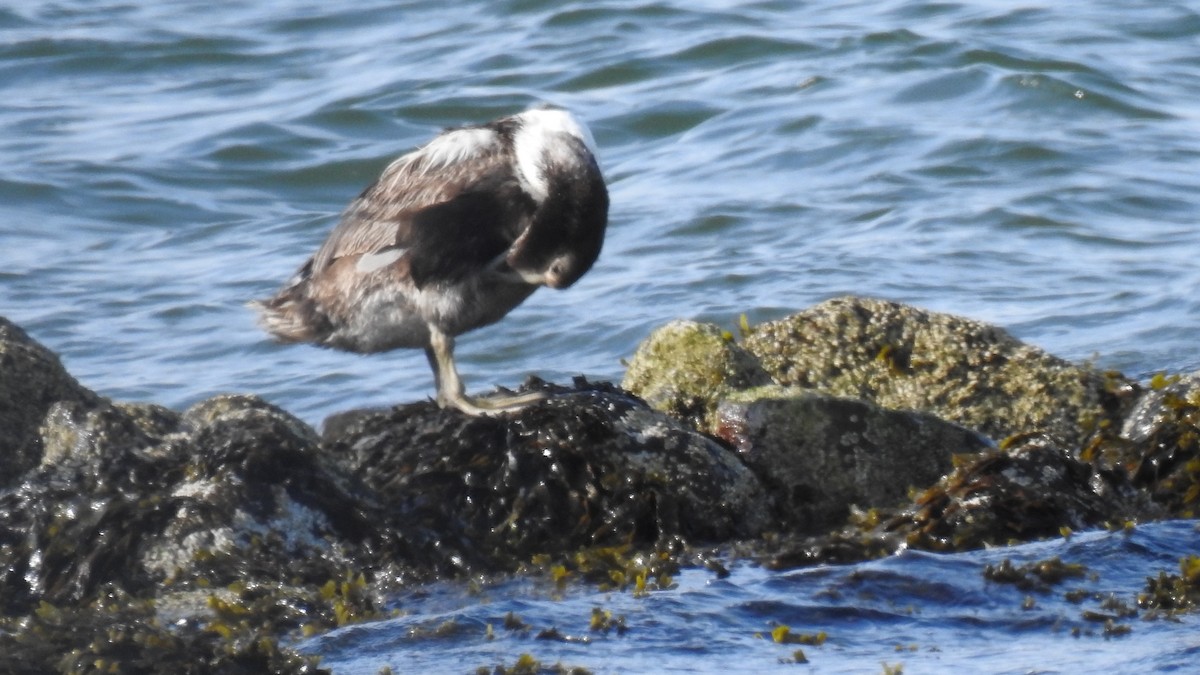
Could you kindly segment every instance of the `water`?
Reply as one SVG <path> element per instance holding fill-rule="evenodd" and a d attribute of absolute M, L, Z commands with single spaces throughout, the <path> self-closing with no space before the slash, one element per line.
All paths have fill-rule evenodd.
<path fill-rule="evenodd" d="M 1200 647 L 1197 618 L 1147 620 L 1145 613 L 1115 622 L 1132 630 L 1126 635 L 1105 637 L 1103 623 L 1082 618 L 1085 611 L 1114 614 L 1099 598 L 1113 597 L 1136 610 L 1136 595 L 1145 589 L 1145 577 L 1178 572 L 1178 557 L 1200 548 L 1200 535 L 1191 521 L 1141 526 L 1131 533 L 1088 533 L 1062 540 L 956 555 L 914 553 L 854 566 L 822 567 L 777 573 L 742 564 L 725 580 L 698 568 L 683 572 L 676 588 L 636 598 L 632 592 L 553 591 L 553 584 L 512 581 L 468 594 L 457 586 L 429 589 L 397 601 L 397 618 L 344 628 L 301 644 L 302 649 L 325 654 L 322 664 L 342 675 L 376 675 L 385 665 L 397 673 L 468 673 L 480 667 L 512 666 L 523 653 L 548 666 L 584 667 L 595 673 L 765 673 L 881 673 L 885 664 L 909 674 L 969 672 L 974 673 L 1193 672 Z M 1019 565 L 1054 557 L 1087 566 L 1086 574 L 1040 591 L 985 581 L 982 570 L 1007 558 Z M 799 635 L 827 634 L 821 646 L 774 643 L 770 632 L 782 623 Z M 596 608 L 624 621 L 626 632 L 589 630 L 591 615 Z M 530 629 L 514 630 L 504 628 L 509 611 Z M 536 638 L 539 633 L 553 628 L 569 640 Z M 1069 590 L 1088 596 L 1078 603 L 1064 599 Z M 793 664 L 795 649 L 803 649 L 807 664 Z"/>
<path fill-rule="evenodd" d="M 554 3 L 529 0 L 456 4 L 360 2 L 347 9 L 294 0 L 212 9 L 210 2 L 100 3 L 80 0 L 0 8 L 0 157 L 0 311 L 60 353 L 83 383 L 109 396 L 183 406 L 221 391 L 255 391 L 315 423 L 337 409 L 423 398 L 432 392 L 431 374 L 417 351 L 366 357 L 267 344 L 242 302 L 271 293 L 317 247 L 345 204 L 392 159 L 448 125 L 486 120 L 544 99 L 571 107 L 594 127 L 614 205 L 605 252 L 591 274 L 568 292 L 541 291 L 503 322 L 461 340 L 462 368 L 474 389 L 517 384 L 531 371 L 556 380 L 577 373 L 612 379 L 649 329 L 674 317 L 694 317 L 732 327 L 743 312 L 753 321 L 770 320 L 844 292 L 880 296 L 1006 325 L 1020 337 L 1070 359 L 1096 359 L 1132 375 L 1200 367 L 1192 338 L 1200 309 L 1194 253 L 1200 243 L 1200 107 L 1200 14 L 1182 4 L 1151 2 L 1013 9 L 1009 3 L 848 2 L 840 3 Z"/>
<path fill-rule="evenodd" d="M 535 0 L 447 3 L 364 0 L 349 5 L 293 0 L 229 5 L 184 1 L 148 3 L 68 0 L 0 6 L 0 311 L 56 351 L 83 384 L 114 398 L 184 406 L 222 391 L 255 392 L 314 423 L 335 410 L 426 398 L 432 377 L 417 351 L 366 357 L 267 343 L 242 303 L 271 293 L 319 244 L 341 210 L 393 157 L 425 141 L 442 126 L 481 121 L 547 100 L 569 107 L 590 122 L 614 203 L 605 251 L 593 271 L 568 292 L 541 291 L 502 322 L 460 340 L 460 366 L 473 389 L 518 384 L 529 372 L 560 381 L 576 373 L 618 380 L 625 359 L 654 326 L 686 316 L 734 327 L 741 313 L 758 323 L 848 292 L 883 297 L 1005 325 L 1017 336 L 1072 360 L 1092 359 L 1137 378 L 1158 370 L 1195 371 L 1200 241 L 1200 12 L 1187 4 L 1156 1 L 1019 7 L 1003 2 L 650 2 L 563 3 Z M 751 576 L 735 583 L 781 600 L 776 582 Z M 733 617 L 740 631 L 751 632 L 769 617 Z"/>

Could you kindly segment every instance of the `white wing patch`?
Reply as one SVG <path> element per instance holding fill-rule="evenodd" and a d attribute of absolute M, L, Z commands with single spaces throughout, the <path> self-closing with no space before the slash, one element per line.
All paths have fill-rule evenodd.
<path fill-rule="evenodd" d="M 391 248 L 379 252 L 362 255 L 358 260 L 355 266 L 357 272 L 365 274 L 371 273 L 395 262 L 403 256 L 407 249 Z"/>
<path fill-rule="evenodd" d="M 497 135 L 493 130 L 485 128 L 465 128 L 448 131 L 436 137 L 420 149 L 400 159 L 412 162 L 423 160 L 421 169 L 423 173 L 460 163 L 493 147 L 497 141 Z"/>

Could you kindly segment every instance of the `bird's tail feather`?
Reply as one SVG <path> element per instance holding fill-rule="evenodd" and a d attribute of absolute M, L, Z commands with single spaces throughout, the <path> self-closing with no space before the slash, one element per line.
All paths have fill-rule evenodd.
<path fill-rule="evenodd" d="M 312 300 L 296 292 L 296 287 L 289 287 L 272 298 L 248 302 L 247 306 L 256 311 L 259 325 L 279 342 L 289 343 L 304 342 L 321 343 L 333 331 L 328 317 L 318 309 Z"/>

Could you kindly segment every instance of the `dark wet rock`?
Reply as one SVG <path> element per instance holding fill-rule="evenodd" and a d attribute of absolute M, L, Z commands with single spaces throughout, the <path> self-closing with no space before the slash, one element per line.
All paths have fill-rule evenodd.
<path fill-rule="evenodd" d="M 134 416 L 119 407 L 103 405 L 87 413 L 57 406 L 46 427 L 55 463 L 45 463 L 14 490 L 0 497 L 0 566 L 6 599 L 13 604 L 82 602 L 110 583 L 134 593 L 152 589 L 161 583 L 197 582 L 225 585 L 243 577 L 254 565 L 274 575 L 325 581 L 347 564 L 336 543 L 362 536 L 369 528 L 360 510 L 363 499 L 350 493 L 350 477 L 322 457 L 311 429 L 274 407 L 243 396 L 242 404 L 224 415 L 200 416 L 190 410 L 182 419 L 203 420 L 187 433 L 173 431 L 167 415 Z"/>
<path fill-rule="evenodd" d="M 655 409 L 666 412 L 700 430 L 713 433 L 717 427 L 716 408 L 720 399 L 729 393 L 742 389 L 769 384 L 772 380 L 754 357 L 739 346 L 731 336 L 712 325 L 679 320 L 667 324 L 655 330 L 640 346 L 629 365 L 621 386 L 646 400 Z"/>
<path fill-rule="evenodd" d="M 782 528 L 802 532 L 820 532 L 845 521 L 851 507 L 891 507 L 906 499 L 909 490 L 929 486 L 951 470 L 953 455 L 980 452 L 992 446 L 987 438 L 926 413 L 888 410 L 861 400 L 840 398 L 797 387 L 768 386 L 729 394 L 718 406 L 719 436 L 729 442 L 774 495 Z"/>
<path fill-rule="evenodd" d="M 1074 453 L 1059 446 L 1050 438 L 1028 437 L 1006 449 L 990 453 L 958 469 L 917 497 L 912 508 L 894 527 L 906 533 L 908 543 L 928 550 L 959 550 L 1060 536 L 1068 532 L 1108 525 L 1118 526 L 1127 521 L 1163 516 L 1163 512 L 1133 485 L 1125 473 L 1108 469 L 1074 458 Z"/>
<path fill-rule="evenodd" d="M 86 407 L 76 401 L 58 401 L 51 406 L 40 430 L 41 442 L 43 449 L 42 465 L 54 465 L 62 463 L 73 457 L 80 458 L 104 453 L 111 447 L 147 449 L 153 446 L 167 435 L 176 432 L 180 425 L 180 415 L 160 406 L 132 404 L 111 404 L 106 401 Z"/>
<path fill-rule="evenodd" d="M 47 456 L 0 496 L 0 649 L 46 667 L 65 652 L 73 663 L 109 662 L 117 670 L 141 670 L 161 644 L 170 644 L 223 672 L 242 672 L 230 664 L 270 664 L 294 673 L 310 667 L 279 649 L 276 640 L 382 616 L 386 589 L 433 578 L 513 572 L 554 558 L 571 559 L 572 570 L 613 578 L 625 566 L 670 573 L 661 556 L 648 566 L 634 562 L 633 550 L 679 549 L 683 544 L 753 536 L 771 523 L 770 504 L 756 477 L 725 447 L 612 386 L 580 382 L 573 388 L 550 387 L 558 396 L 511 415 L 476 419 L 426 403 L 347 415 L 329 425 L 324 440 L 300 420 L 254 396 L 218 396 L 178 414 L 152 406 L 56 402 L 42 427 Z M 178 660 L 165 659 L 145 672 L 178 672 Z M 69 633 L 90 620 L 92 632 L 120 627 L 115 634 Z"/>
<path fill-rule="evenodd" d="M 674 540 L 715 541 L 756 535 L 770 523 L 769 504 L 757 478 L 727 449 L 610 385 L 581 382 L 573 389 L 557 388 L 549 401 L 500 417 L 469 417 L 425 402 L 326 423 L 328 450 L 346 461 L 406 528 L 408 541 L 431 558 L 462 569 L 514 568 L 537 553 L 564 553 L 582 547 L 630 544 L 652 546 Z"/>
<path fill-rule="evenodd" d="M 318 658 L 296 654 L 266 635 L 251 639 L 232 639 L 222 630 L 194 622 L 173 623 L 163 621 L 154 601 L 132 597 L 117 589 L 109 589 L 96 603 L 78 606 L 55 606 L 45 602 L 21 621 L 17 630 L 0 630 L 0 672 L 17 674 L 54 673 L 116 673 L 204 675 L 211 673 L 226 675 L 260 675 L 264 673 L 329 673 L 317 667 Z"/>
<path fill-rule="evenodd" d="M 1014 434 L 1047 433 L 1071 447 L 1078 446 L 1098 426 L 1120 416 L 1130 384 L 1118 375 L 1074 364 L 1017 340 L 1000 328 L 964 318 L 932 312 L 888 301 L 844 296 L 784 319 L 757 325 L 744 340 L 743 347 L 758 358 L 777 383 L 817 389 L 835 395 L 868 400 L 886 408 L 923 410 L 1000 440 Z"/>
<path fill-rule="evenodd" d="M 942 552 L 967 550 L 1069 535 L 1073 531 L 1105 526 L 1119 527 L 1128 522 L 1164 517 L 1164 511 L 1133 485 L 1124 472 L 1104 468 L 1079 460 L 1046 437 L 1025 437 L 1006 449 L 993 450 L 960 465 L 950 474 L 916 496 L 908 506 L 855 513 L 847 527 L 827 535 L 767 542 L 764 556 L 774 568 L 810 565 L 828 561 L 851 562 L 889 555 L 908 548 Z"/>
<path fill-rule="evenodd" d="M 1108 427 L 1096 436 L 1081 455 L 1107 466 L 1119 467 L 1131 473 L 1136 484 L 1147 491 L 1175 516 L 1196 517 L 1200 503 L 1200 372 L 1185 376 L 1154 376 L 1120 427 Z"/>
<path fill-rule="evenodd" d="M 14 484 L 25 471 L 37 465 L 41 461 L 43 450 L 38 430 L 48 411 L 56 402 L 66 402 L 85 408 L 99 404 L 99 397 L 82 386 L 66 372 L 57 356 L 27 335 L 20 327 L 0 316 L 0 488 Z"/>

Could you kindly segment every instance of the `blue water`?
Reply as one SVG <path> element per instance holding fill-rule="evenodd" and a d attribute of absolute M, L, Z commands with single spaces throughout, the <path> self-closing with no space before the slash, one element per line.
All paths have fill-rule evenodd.
<path fill-rule="evenodd" d="M 559 593 L 550 582 L 513 581 L 466 593 L 460 586 L 437 587 L 397 600 L 398 618 L 340 629 L 300 646 L 325 655 L 322 664 L 343 675 L 375 675 L 385 665 L 397 673 L 467 673 L 480 667 L 511 666 L 525 653 L 545 666 L 583 667 L 594 673 L 763 673 L 881 673 L 885 663 L 910 675 L 926 673 L 1108 673 L 1194 672 L 1200 652 L 1200 616 L 1185 616 L 1181 622 L 1147 619 L 1146 613 L 1116 621 L 1132 630 L 1126 635 L 1105 637 L 1103 623 L 1082 618 L 1085 611 L 1113 614 L 1101 600 L 1112 596 L 1134 610 L 1147 576 L 1178 572 L 1178 557 L 1200 549 L 1200 535 L 1193 522 L 1170 522 L 1139 527 L 1131 533 L 1091 532 L 1060 540 L 965 554 L 939 555 L 915 552 L 860 565 L 771 572 L 743 563 L 724 580 L 705 570 L 689 569 L 677 579 L 678 587 L 636 598 L 633 592 L 599 592 L 575 588 Z M 1027 591 L 984 580 L 983 569 L 1007 559 L 1019 565 L 1053 557 L 1087 566 L 1085 575 L 1042 590 Z M 774 643 L 771 630 L 782 623 L 794 634 L 828 636 L 821 646 Z M 594 608 L 624 620 L 625 632 L 589 630 Z M 511 611 L 528 630 L 505 629 L 505 616 Z M 540 632 L 553 628 L 572 642 L 536 638 Z M 1064 599 L 1066 591 L 1085 591 L 1088 597 L 1078 604 Z M 808 663 L 790 663 L 799 647 Z"/>
<path fill-rule="evenodd" d="M 879 296 L 994 322 L 1056 354 L 1141 376 L 1160 370 L 1195 371 L 1200 279 L 1200 14 L 1194 4 L 1141 1 L 1016 6 L 1006 2 L 601 2 L 316 2 L 304 0 L 241 3 L 62 0 L 0 6 L 0 311 L 60 354 L 83 384 L 113 398 L 156 402 L 179 408 L 220 392 L 255 392 L 314 423 L 336 410 L 420 399 L 432 393 L 432 376 L 416 351 L 366 357 L 267 343 L 242 303 L 270 293 L 317 247 L 345 204 L 391 160 L 449 125 L 481 121 L 545 100 L 569 107 L 588 121 L 598 142 L 614 205 L 605 250 L 593 271 L 568 292 L 541 291 L 504 321 L 460 340 L 460 365 L 471 388 L 518 384 L 529 372 L 559 381 L 577 373 L 612 379 L 652 327 L 681 316 L 735 326 L 740 313 L 761 322 L 845 293 Z M 731 605 L 748 592 L 786 604 L 809 573 L 778 578 L 746 570 L 725 589 L 685 574 L 679 594 L 702 588 Z M 903 624 L 919 645 L 938 644 L 941 656 L 869 654 L 855 663 L 873 671 L 881 660 L 948 659 L 960 652 Z M 773 617 L 737 613 L 724 619 L 743 640 Z M 718 648 L 695 647 L 675 656 L 735 663 Z M 642 670 L 648 655 L 631 639 L 624 660 L 626 670 Z M 1123 647 L 1091 639 L 1101 661 L 1123 662 Z M 1007 637 L 994 647 L 966 641 L 965 655 L 1007 654 Z M 853 632 L 835 616 L 823 628 L 840 639 Z M 668 620 L 678 630 L 704 612 L 690 609 Z M 936 601 L 921 610 L 947 621 L 951 608 Z"/>

